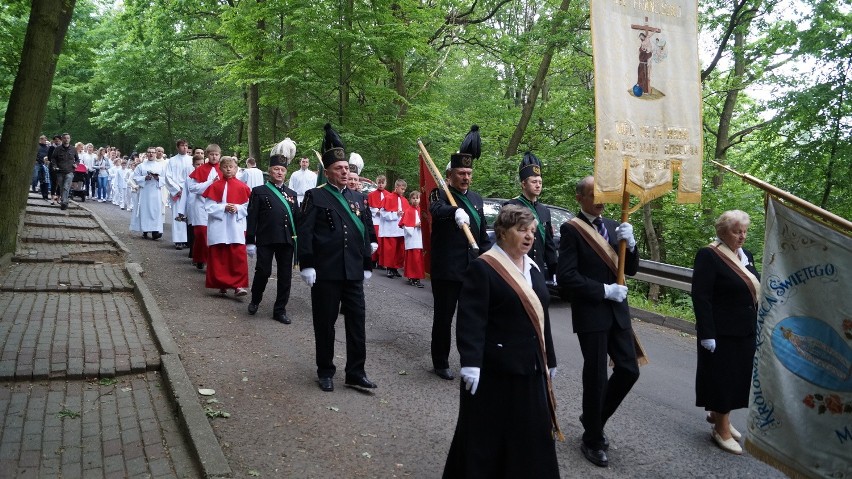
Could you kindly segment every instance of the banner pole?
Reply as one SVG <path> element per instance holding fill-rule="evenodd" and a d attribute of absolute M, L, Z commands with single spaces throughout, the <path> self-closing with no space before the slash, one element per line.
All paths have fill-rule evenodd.
<path fill-rule="evenodd" d="M 792 203 L 810 213 L 839 228 L 848 232 L 852 231 L 852 222 L 845 219 L 830 212 L 811 203 L 748 174 L 741 173 L 725 165 L 714 160 L 711 160 L 714 165 L 741 178 L 745 181 L 767 192 Z"/>

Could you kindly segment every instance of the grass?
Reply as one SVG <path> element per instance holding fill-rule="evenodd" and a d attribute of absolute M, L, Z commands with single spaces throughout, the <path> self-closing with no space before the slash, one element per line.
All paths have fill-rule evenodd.
<path fill-rule="evenodd" d="M 628 299 L 630 306 L 647 311 L 653 312 L 664 316 L 677 318 L 694 323 L 695 318 L 690 295 L 684 292 L 675 292 L 661 296 L 660 300 L 655 303 L 647 298 L 647 284 L 640 283 L 632 280 L 628 280 Z"/>

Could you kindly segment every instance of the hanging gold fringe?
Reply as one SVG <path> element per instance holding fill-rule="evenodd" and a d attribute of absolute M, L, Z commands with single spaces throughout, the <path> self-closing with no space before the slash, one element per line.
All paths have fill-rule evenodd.
<path fill-rule="evenodd" d="M 767 450 L 756 444 L 750 438 L 746 438 L 744 445 L 746 450 L 754 457 L 763 462 L 777 469 L 792 479 L 809 479 L 823 477 L 798 468 L 793 464 L 783 461 Z"/>

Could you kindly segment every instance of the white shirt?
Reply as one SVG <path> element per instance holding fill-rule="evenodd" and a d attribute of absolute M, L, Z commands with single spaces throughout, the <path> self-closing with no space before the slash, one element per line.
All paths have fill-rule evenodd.
<path fill-rule="evenodd" d="M 225 208 L 228 202 L 228 188 L 226 184 L 223 193 L 223 198 L 221 202 L 217 202 L 208 198 L 201 197 L 204 201 L 204 208 L 207 213 L 207 220 L 208 228 L 207 232 L 208 246 L 218 244 L 245 244 L 245 240 L 247 209 L 248 203 L 234 205 L 238 208 L 236 213 L 226 213 Z"/>
<path fill-rule="evenodd" d="M 240 174 L 236 177 L 244 183 L 251 189 L 264 184 L 264 179 L 263 174 L 261 170 L 255 167 L 250 167 L 240 171 Z"/>
<path fill-rule="evenodd" d="M 192 157 L 189 155 L 183 155 L 179 154 L 172 157 L 167 161 L 165 169 L 165 184 L 170 196 L 174 196 L 181 192 L 184 186 L 186 178 L 192 170 Z"/>
<path fill-rule="evenodd" d="M 299 197 L 300 201 L 306 191 L 317 186 L 317 174 L 307 169 L 303 170 L 300 169 L 291 174 L 290 179 L 288 184 L 289 188 L 295 191 Z"/>
<path fill-rule="evenodd" d="M 497 243 L 492 245 L 491 249 L 504 255 L 516 268 L 524 277 L 528 285 L 532 288 L 532 282 L 530 270 L 533 267 L 540 270 L 537 264 L 527 255 L 523 255 L 523 269 L 518 269 L 513 260 Z"/>

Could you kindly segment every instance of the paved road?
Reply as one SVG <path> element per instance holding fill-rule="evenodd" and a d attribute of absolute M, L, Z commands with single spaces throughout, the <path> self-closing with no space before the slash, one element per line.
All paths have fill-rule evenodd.
<path fill-rule="evenodd" d="M 367 373 L 380 386 L 375 394 L 363 394 L 341 386 L 345 356 L 342 321 L 338 321 L 337 364 L 340 369 L 334 393 L 322 393 L 315 383 L 314 346 L 310 317 L 309 291 L 295 273 L 289 312 L 294 324 L 287 326 L 271 321 L 272 296 L 265 298 L 256 317 L 245 314 L 247 300 L 224 298 L 204 288 L 204 272 L 194 269 L 184 251 L 173 250 L 168 229 L 161 241 L 145 240 L 128 232 L 129 215 L 110 204 L 89 205 L 132 250 L 132 259 L 144 265 L 146 279 L 180 347 L 182 359 L 195 386 L 216 389 L 215 402 L 207 405 L 207 398 L 198 397 L 205 407 L 228 412 L 231 417 L 210 420 L 236 476 L 289 477 L 439 477 L 454 429 L 458 402 L 458 382 L 442 381 L 430 373 L 431 289 L 418 289 L 377 274 L 366 286 L 368 315 Z M 560 421 L 568 440 L 557 445 L 562 477 L 786 477 L 748 455 L 738 457 L 723 452 L 713 445 L 702 411 L 694 406 L 694 337 L 643 322 L 636 326 L 653 363 L 644 367 L 638 383 L 606 428 L 611 441 L 610 468 L 600 469 L 587 462 L 579 452 L 580 375 L 581 357 L 575 335 L 570 330 L 570 305 L 559 301 L 550 308 L 560 371 L 555 383 Z M 744 410 L 733 414 L 733 422 L 740 431 L 747 432 Z M 274 297 L 274 278 L 266 288 Z M 459 359 L 454 353 L 450 363 L 457 368 Z"/>

